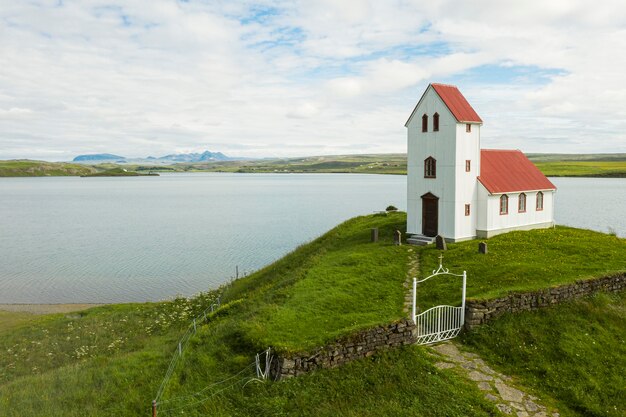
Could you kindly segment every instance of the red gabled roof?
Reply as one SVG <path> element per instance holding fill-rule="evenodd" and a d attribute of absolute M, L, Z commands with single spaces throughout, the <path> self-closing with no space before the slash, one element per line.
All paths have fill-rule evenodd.
<path fill-rule="evenodd" d="M 483 149 L 481 152 L 481 163 L 479 180 L 491 194 L 498 193 L 516 192 L 540 190 L 556 190 L 556 188 L 530 160 L 519 150 L 499 150 Z"/>
<path fill-rule="evenodd" d="M 434 83 L 430 84 L 451 112 L 458 122 L 463 123 L 482 123 L 481 119 L 456 86 Z"/>

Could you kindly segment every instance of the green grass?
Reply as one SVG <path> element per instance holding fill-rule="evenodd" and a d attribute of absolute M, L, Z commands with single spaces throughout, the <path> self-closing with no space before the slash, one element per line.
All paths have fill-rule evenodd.
<path fill-rule="evenodd" d="M 249 291 L 253 288 L 249 319 L 246 319 L 246 332 L 258 346 L 272 346 L 283 350 L 294 351 L 316 347 L 341 335 L 401 318 L 404 293 L 402 284 L 406 278 L 408 259 L 408 246 L 393 246 L 393 231 L 405 229 L 405 213 L 391 213 L 386 216 L 371 216 L 355 218 L 341 225 L 314 242 L 298 250 L 272 266 L 236 283 L 226 297 L 235 297 L 244 289 Z M 380 239 L 379 243 L 370 243 L 370 227 L 379 227 Z"/>
<path fill-rule="evenodd" d="M 22 326 L 35 318 L 35 316 L 29 313 L 13 312 L 4 311 L 0 310 L 0 332 L 2 332 L 13 329 L 18 328 Z"/>
<path fill-rule="evenodd" d="M 489 325 L 480 328 L 464 337 L 464 342 L 491 363 L 496 365 L 506 373 L 517 376 L 523 384 L 533 388 L 541 396 L 550 397 L 558 401 L 559 410 L 563 416 L 604 416 L 617 417 L 624 416 L 626 409 L 626 381 L 624 374 L 626 367 L 626 291 L 618 294 L 602 294 L 545 309 L 513 315 L 505 315 Z"/>
<path fill-rule="evenodd" d="M 245 382 L 235 382 L 235 386 L 222 392 L 207 402 L 183 410 L 185 415 L 196 416 L 298 416 L 306 417 L 373 416 L 488 416 L 499 415 L 473 383 L 465 380 L 450 372 L 440 371 L 433 366 L 434 361 L 421 347 L 405 347 L 350 363 L 340 368 L 320 370 L 314 373 L 276 383 L 249 383 L 242 388 Z M 187 359 L 202 366 L 194 373 L 195 381 L 186 380 L 187 384 L 206 385 L 207 379 L 213 380 L 212 368 L 213 356 L 201 354 L 194 350 L 195 354 Z M 166 405 L 174 409 L 185 404 L 175 402 L 163 405 L 160 415 L 167 416 L 178 414 L 166 411 Z M 218 390 L 214 389 L 204 394 L 207 396 Z M 206 340 L 200 346 L 206 346 Z"/>
<path fill-rule="evenodd" d="M 559 226 L 553 229 L 512 232 L 496 236 L 487 240 L 488 254 L 478 254 L 478 240 L 448 244 L 448 251 L 443 252 L 444 266 L 454 273 L 461 273 L 465 269 L 468 275 L 467 286 L 467 297 L 475 299 L 487 299 L 503 296 L 510 292 L 525 292 L 570 283 L 577 280 L 611 275 L 626 271 L 626 240 L 615 236 L 587 230 Z M 449 303 L 460 303 L 460 280 L 437 277 L 421 284 L 417 291 L 421 307 L 428 307 L 443 300 Z M 431 246 L 422 250 L 420 266 L 422 277 L 429 275 L 438 265 L 438 257 L 442 252 Z"/>
<path fill-rule="evenodd" d="M 542 162 L 535 162 L 535 164 L 546 176 L 563 177 L 626 177 L 626 159 L 619 161 L 564 161 Z"/>
<path fill-rule="evenodd" d="M 44 176 L 73 176 L 86 175 L 97 171 L 92 167 L 78 164 L 46 162 L 42 161 L 22 160 L 11 160 L 9 161 L 0 161 L 0 177 L 21 177 Z"/>

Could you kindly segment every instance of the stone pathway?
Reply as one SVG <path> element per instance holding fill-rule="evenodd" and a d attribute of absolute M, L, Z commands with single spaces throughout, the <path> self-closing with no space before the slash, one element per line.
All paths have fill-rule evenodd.
<path fill-rule="evenodd" d="M 405 294 L 404 311 L 407 315 L 408 318 L 412 311 L 412 288 L 413 278 L 418 276 L 419 272 L 419 254 L 412 248 L 408 249 L 409 255 L 409 266 L 406 279 L 403 285 L 406 290 Z"/>
<path fill-rule="evenodd" d="M 520 417 L 559 417 L 559 413 L 540 404 L 540 399 L 528 394 L 513 386 L 511 378 L 492 370 L 477 354 L 461 351 L 454 342 L 447 341 L 430 347 L 440 361 L 434 365 L 440 369 L 453 369 L 463 374 L 468 378 L 476 383 L 479 389 L 485 392 L 485 398 L 495 403 L 497 408 L 504 414 Z"/>

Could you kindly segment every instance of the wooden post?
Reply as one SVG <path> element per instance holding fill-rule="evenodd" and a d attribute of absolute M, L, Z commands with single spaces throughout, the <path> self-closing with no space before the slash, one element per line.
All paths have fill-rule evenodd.
<path fill-rule="evenodd" d="M 238 264 L 236 267 L 236 278 L 240 277 L 239 276 L 239 273 Z"/>
<path fill-rule="evenodd" d="M 153 400 L 152 403 L 152 417 L 157 417 L 157 405 L 156 400 Z"/>
<path fill-rule="evenodd" d="M 371 242 L 377 242 L 378 240 L 378 228 L 371 228 Z"/>

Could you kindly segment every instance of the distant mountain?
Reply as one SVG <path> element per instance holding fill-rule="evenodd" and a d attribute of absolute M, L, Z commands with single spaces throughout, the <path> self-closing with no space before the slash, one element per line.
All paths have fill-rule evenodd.
<path fill-rule="evenodd" d="M 124 161 L 126 158 L 116 155 L 105 153 L 101 154 L 94 154 L 80 155 L 74 158 L 72 162 L 102 162 L 109 161 L 107 162 L 118 161 Z"/>
<path fill-rule="evenodd" d="M 249 158 L 232 158 L 227 156 L 220 152 L 215 152 L 205 151 L 201 153 L 175 154 L 171 154 L 156 158 L 152 156 L 144 158 L 128 158 L 121 156 L 106 153 L 100 154 L 96 154 L 80 155 L 73 159 L 73 162 L 93 164 L 108 162 L 123 163 L 141 163 L 160 164 L 185 163 L 225 161 L 248 159 Z"/>
<path fill-rule="evenodd" d="M 202 153 L 176 154 L 172 154 L 168 155 L 158 158 L 159 161 L 184 162 L 195 162 L 218 161 L 225 161 L 234 159 L 227 156 L 220 152 L 214 152 L 206 151 Z"/>

